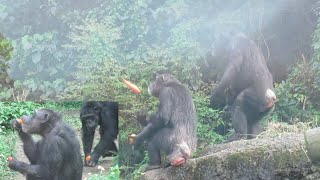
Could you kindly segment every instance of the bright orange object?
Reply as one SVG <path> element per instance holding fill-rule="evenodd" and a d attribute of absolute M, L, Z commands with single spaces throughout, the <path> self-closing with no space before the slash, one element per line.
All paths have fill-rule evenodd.
<path fill-rule="evenodd" d="M 85 158 L 88 163 L 91 159 L 91 156 L 89 155 Z"/>
<path fill-rule="evenodd" d="M 22 125 L 24 123 L 23 119 L 19 119 L 17 120 L 20 125 Z"/>
<path fill-rule="evenodd" d="M 130 144 L 134 144 L 134 137 L 137 135 L 135 134 L 131 134 L 130 136 L 132 137 L 129 137 L 129 142 Z"/>
<path fill-rule="evenodd" d="M 134 84 L 127 80 L 122 78 L 122 79 L 127 86 L 136 94 L 140 94 L 141 92 L 141 90 Z"/>
<path fill-rule="evenodd" d="M 13 159 L 10 155 L 7 159 L 9 161 L 13 161 Z"/>

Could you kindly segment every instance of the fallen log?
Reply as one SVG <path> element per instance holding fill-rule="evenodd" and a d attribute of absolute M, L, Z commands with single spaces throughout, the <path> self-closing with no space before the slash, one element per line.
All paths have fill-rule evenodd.
<path fill-rule="evenodd" d="M 263 180 L 298 179 L 320 179 L 319 169 L 312 164 L 307 154 L 305 139 L 303 134 L 288 134 L 280 137 L 237 141 L 229 143 L 209 146 L 197 154 L 197 158 L 191 159 L 184 165 L 178 168 L 170 167 L 148 171 L 142 175 L 141 179 L 146 180 L 197 180 L 224 180 L 228 179 L 243 180 L 258 179 Z M 319 154 L 320 149 L 318 149 Z"/>

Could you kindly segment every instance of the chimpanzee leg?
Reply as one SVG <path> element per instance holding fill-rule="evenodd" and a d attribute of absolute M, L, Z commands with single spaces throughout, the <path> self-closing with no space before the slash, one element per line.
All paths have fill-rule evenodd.
<path fill-rule="evenodd" d="M 117 154 L 118 150 L 116 145 L 115 142 L 112 142 L 110 147 L 106 149 L 104 155 L 103 153 L 103 157 L 107 157 L 112 156 Z"/>
<path fill-rule="evenodd" d="M 248 134 L 248 139 L 251 139 L 257 137 L 255 136 L 261 132 L 260 123 L 260 121 L 256 121 L 254 122 L 248 122 L 248 132 L 249 136 Z"/>
<path fill-rule="evenodd" d="M 149 159 L 148 166 L 146 170 L 156 169 L 161 167 L 161 158 L 159 146 L 157 145 L 158 141 L 156 141 L 156 138 L 152 138 L 151 141 L 148 142 L 148 146 L 147 148 Z"/>
<path fill-rule="evenodd" d="M 91 163 L 90 161 L 89 166 L 95 166 L 98 162 L 99 158 L 105 153 L 107 149 L 110 149 L 113 145 L 114 143 L 113 138 L 109 133 L 105 132 L 106 133 L 103 133 L 99 142 L 96 146 L 91 154 Z"/>
<path fill-rule="evenodd" d="M 84 125 L 82 128 L 82 135 L 83 147 L 85 155 L 86 156 L 90 154 L 91 152 L 95 131 L 89 131 Z"/>
<path fill-rule="evenodd" d="M 247 118 L 240 105 L 236 105 L 238 106 L 235 106 L 232 114 L 232 124 L 235 131 L 235 134 L 228 138 L 225 142 L 229 142 L 234 141 L 240 139 L 246 138 L 248 132 L 247 125 Z"/>

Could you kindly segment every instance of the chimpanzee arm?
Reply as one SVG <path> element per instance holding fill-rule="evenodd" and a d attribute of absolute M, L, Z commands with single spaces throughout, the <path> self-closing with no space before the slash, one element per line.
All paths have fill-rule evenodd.
<path fill-rule="evenodd" d="M 37 165 L 30 165 L 26 163 L 15 160 L 13 162 L 9 162 L 9 167 L 14 170 L 18 171 L 23 174 L 26 174 L 45 179 L 54 179 L 57 177 L 50 177 L 53 175 L 59 174 L 59 171 L 61 171 L 61 167 L 63 162 L 63 156 L 65 156 L 72 153 L 73 149 L 68 148 L 69 145 L 65 143 L 63 139 L 55 137 L 48 138 L 44 139 L 43 143 L 39 148 L 38 160 Z"/>
<path fill-rule="evenodd" d="M 35 162 L 37 158 L 37 154 L 36 149 L 37 149 L 36 145 L 37 146 L 34 141 L 31 135 L 27 134 L 22 131 L 19 131 L 18 133 L 21 140 L 23 142 L 23 146 L 24 152 L 27 157 L 31 163 L 33 163 Z"/>
<path fill-rule="evenodd" d="M 157 112 L 150 117 L 149 124 L 144 128 L 142 132 L 139 133 L 136 137 L 136 144 L 140 143 L 145 139 L 151 136 L 157 131 L 162 128 L 166 126 L 169 122 L 170 121 L 173 103 L 172 101 L 174 94 L 172 88 L 168 87 L 164 88 L 163 88 L 159 96 L 160 102 L 159 108 Z"/>
<path fill-rule="evenodd" d="M 13 162 L 9 162 L 9 167 L 13 170 L 15 170 L 21 173 L 22 174 L 26 174 L 41 178 L 49 178 L 49 169 L 44 166 L 38 165 L 32 165 L 16 160 Z"/>
<path fill-rule="evenodd" d="M 234 82 L 237 78 L 238 75 L 239 77 L 239 72 L 243 61 L 243 57 L 240 52 L 234 52 L 230 57 L 230 61 L 224 73 L 220 83 L 218 85 L 213 91 L 210 99 L 210 103 L 211 107 L 216 108 L 222 108 L 226 105 L 232 105 L 237 95 L 233 88 L 234 86 Z"/>
<path fill-rule="evenodd" d="M 23 143 L 23 148 L 26 155 L 31 163 L 34 163 L 36 159 L 36 145 L 31 135 L 26 133 L 22 131 L 22 127 L 21 126 L 18 122 L 19 121 L 13 120 L 12 122 L 13 126 L 17 131 L 20 138 Z"/>
<path fill-rule="evenodd" d="M 91 149 L 92 149 L 93 142 L 95 131 L 91 131 L 87 129 L 85 125 L 83 125 L 82 128 L 82 135 L 83 147 L 85 155 L 86 156 L 91 153 Z"/>

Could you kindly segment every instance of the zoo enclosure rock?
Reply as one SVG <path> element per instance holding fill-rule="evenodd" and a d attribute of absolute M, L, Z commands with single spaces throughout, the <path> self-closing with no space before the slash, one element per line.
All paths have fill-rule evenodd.
<path fill-rule="evenodd" d="M 246 180 L 251 180 L 259 179 L 263 180 L 298 179 L 320 179 L 319 171 L 317 167 L 313 166 L 305 152 L 305 144 L 303 134 L 287 134 L 281 137 L 261 139 L 245 140 L 237 141 L 225 144 L 220 144 L 212 146 L 209 146 L 199 153 L 198 157 L 193 159 L 188 160 L 184 166 L 177 168 L 170 167 L 163 169 L 157 169 L 149 171 L 142 175 L 141 179 L 146 180 L 175 180 L 179 179 L 184 180 L 194 179 L 213 180 L 223 180 L 227 179 Z"/>

